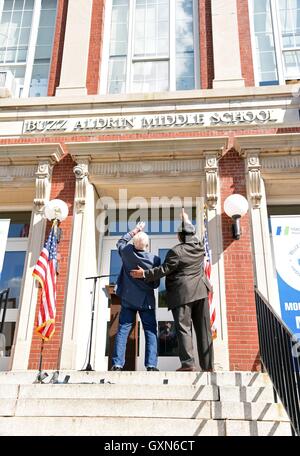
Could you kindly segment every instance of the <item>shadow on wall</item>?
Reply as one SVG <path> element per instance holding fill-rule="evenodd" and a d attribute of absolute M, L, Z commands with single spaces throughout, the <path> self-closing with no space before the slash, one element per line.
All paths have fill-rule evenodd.
<path fill-rule="evenodd" d="M 242 159 L 234 148 L 228 150 L 219 162 L 219 176 L 220 180 L 221 202 L 222 210 L 221 221 L 223 240 L 223 251 L 227 250 L 230 246 L 234 243 L 236 249 L 239 250 L 239 246 L 243 248 L 243 252 L 245 252 L 245 242 L 242 247 L 239 242 L 233 238 L 232 231 L 232 219 L 227 216 L 224 211 L 224 202 L 226 198 L 232 194 L 241 194 L 247 198 L 245 167 L 243 157 Z M 249 240 L 249 254 L 251 254 L 251 242 L 249 228 L 249 212 L 241 220 L 241 239 Z"/>

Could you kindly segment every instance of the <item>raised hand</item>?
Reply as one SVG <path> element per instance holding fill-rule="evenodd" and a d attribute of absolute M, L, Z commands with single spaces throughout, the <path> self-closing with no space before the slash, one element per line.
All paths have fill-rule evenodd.
<path fill-rule="evenodd" d="M 143 231 L 145 227 L 145 225 L 146 225 L 144 221 L 141 221 L 137 223 L 136 227 L 139 231 Z"/>
<path fill-rule="evenodd" d="M 189 217 L 187 213 L 185 212 L 184 208 L 182 208 L 181 213 L 181 217 L 182 221 L 187 222 L 189 221 Z"/>

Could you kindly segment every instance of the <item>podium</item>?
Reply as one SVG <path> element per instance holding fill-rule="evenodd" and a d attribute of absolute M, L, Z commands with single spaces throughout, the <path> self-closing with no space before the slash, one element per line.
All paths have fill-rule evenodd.
<path fill-rule="evenodd" d="M 109 356 L 108 365 L 108 369 L 110 370 L 112 366 L 112 359 L 115 341 L 119 323 L 119 317 L 121 309 L 120 297 L 116 295 L 114 290 L 115 286 L 114 284 L 110 284 L 105 287 L 109 297 L 110 309 L 110 322 L 108 330 L 108 358 Z M 136 371 L 136 363 L 138 352 L 138 329 L 137 318 L 128 337 L 127 343 L 125 359 L 125 364 L 122 370 L 129 371 Z"/>

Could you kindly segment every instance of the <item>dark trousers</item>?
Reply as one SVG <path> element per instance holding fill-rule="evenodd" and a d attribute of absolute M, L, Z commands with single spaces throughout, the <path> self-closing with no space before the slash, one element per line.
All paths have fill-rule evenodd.
<path fill-rule="evenodd" d="M 214 358 L 213 349 L 213 344 L 210 325 L 210 321 L 208 299 L 204 298 L 197 301 L 180 306 L 172 309 L 179 347 L 179 357 L 183 367 L 194 367 L 195 365 L 192 336 L 192 326 L 193 326 L 196 334 L 199 362 L 202 370 L 211 370 L 213 367 Z"/>

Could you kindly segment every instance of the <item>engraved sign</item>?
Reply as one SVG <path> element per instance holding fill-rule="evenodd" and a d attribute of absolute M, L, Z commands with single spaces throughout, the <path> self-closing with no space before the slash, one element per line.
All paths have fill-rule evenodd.
<path fill-rule="evenodd" d="M 108 132 L 112 131 L 151 130 L 193 129 L 215 127 L 241 126 L 274 124 L 283 122 L 284 110 L 276 110 L 259 110 L 237 111 L 207 112 L 185 113 L 150 115 L 122 116 L 102 116 L 83 118 L 51 119 L 35 120 L 25 120 L 23 124 L 23 134 L 27 134 L 76 133 L 104 131 Z"/>

